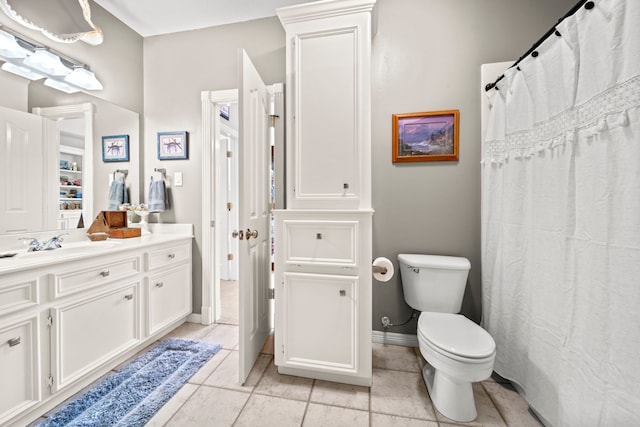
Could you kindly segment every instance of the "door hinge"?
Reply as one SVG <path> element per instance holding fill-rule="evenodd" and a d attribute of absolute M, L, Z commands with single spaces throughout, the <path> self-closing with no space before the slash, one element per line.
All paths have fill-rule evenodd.
<path fill-rule="evenodd" d="M 231 151 L 227 151 L 226 154 L 227 158 L 231 158 L 233 154 L 233 152 Z"/>
<path fill-rule="evenodd" d="M 268 295 L 268 299 L 275 299 L 275 288 L 269 288 Z"/>
<path fill-rule="evenodd" d="M 210 222 L 210 227 L 215 227 L 215 222 L 216 221 L 212 220 Z"/>
<path fill-rule="evenodd" d="M 232 202 L 227 202 L 226 206 L 227 206 L 228 211 L 231 211 L 233 207 L 233 206 Z"/>
<path fill-rule="evenodd" d="M 282 349 L 281 350 L 283 354 L 285 353 L 284 346 L 285 345 L 282 345 Z"/>
<path fill-rule="evenodd" d="M 49 375 L 47 383 L 48 383 L 48 387 L 51 388 L 53 387 L 54 383 L 54 377 L 51 375 Z"/>
<path fill-rule="evenodd" d="M 47 318 L 47 326 L 49 327 L 53 326 L 53 318 L 50 314 Z"/>
<path fill-rule="evenodd" d="M 232 261 L 234 259 L 234 255 L 232 253 L 228 253 L 227 255 L 227 259 L 228 261 Z"/>

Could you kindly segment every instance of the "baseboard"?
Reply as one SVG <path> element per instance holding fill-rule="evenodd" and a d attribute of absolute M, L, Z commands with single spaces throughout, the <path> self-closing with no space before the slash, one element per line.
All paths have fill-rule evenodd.
<path fill-rule="evenodd" d="M 372 330 L 372 343 L 395 345 L 411 347 L 418 347 L 418 342 L 417 335 L 405 334 Z"/>
<path fill-rule="evenodd" d="M 202 315 L 198 313 L 190 313 L 192 314 L 188 315 L 186 321 L 188 322 L 202 324 Z"/>

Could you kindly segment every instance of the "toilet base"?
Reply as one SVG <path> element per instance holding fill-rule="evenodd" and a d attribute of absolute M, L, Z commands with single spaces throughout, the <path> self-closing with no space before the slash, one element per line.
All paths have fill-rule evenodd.
<path fill-rule="evenodd" d="M 438 411 L 449 419 L 460 422 L 468 422 L 472 421 L 476 418 L 477 414 L 473 392 L 472 382 L 457 382 L 427 363 L 423 369 L 423 375 L 429 394 L 434 405 Z"/>

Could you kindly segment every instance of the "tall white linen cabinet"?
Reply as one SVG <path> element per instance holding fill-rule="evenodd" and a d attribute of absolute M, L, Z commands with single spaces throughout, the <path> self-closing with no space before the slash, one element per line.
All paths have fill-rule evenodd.
<path fill-rule="evenodd" d="M 278 9 L 277 13 L 286 31 L 286 209 L 275 210 L 275 363 L 280 373 L 370 387 L 372 378 L 371 353 L 372 284 L 371 127 L 371 46 L 374 0 L 325 0 Z"/>

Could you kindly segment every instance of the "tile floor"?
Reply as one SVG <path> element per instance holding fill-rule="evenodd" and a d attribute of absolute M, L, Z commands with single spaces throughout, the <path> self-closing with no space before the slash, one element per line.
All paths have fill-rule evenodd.
<path fill-rule="evenodd" d="M 148 426 L 253 426 L 395 426 L 411 426 L 442 427 L 458 425 L 437 412 L 430 401 L 420 371 L 425 362 L 415 349 L 407 347 L 373 344 L 373 384 L 371 388 L 346 385 L 278 374 L 271 354 L 261 354 L 245 384 L 238 384 L 238 326 L 220 324 L 207 327 L 191 323 L 186 323 L 174 331 L 169 336 L 220 343 L 223 347 L 149 422 Z M 499 426 L 540 427 L 539 423 L 529 412 L 526 404 L 513 389 L 490 379 L 473 385 L 479 417 L 473 422 L 462 425 L 479 426 Z"/>

